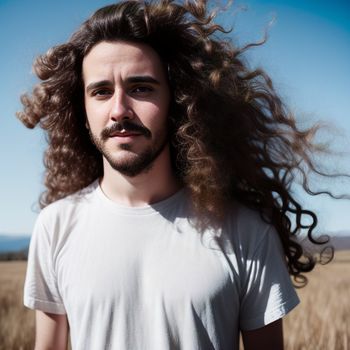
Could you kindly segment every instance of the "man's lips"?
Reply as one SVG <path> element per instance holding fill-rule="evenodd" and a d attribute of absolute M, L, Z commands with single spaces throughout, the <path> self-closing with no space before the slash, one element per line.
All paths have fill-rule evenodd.
<path fill-rule="evenodd" d="M 141 133 L 129 131 L 124 131 L 120 132 L 115 132 L 111 133 L 110 137 L 125 137 L 136 136 L 140 136 L 141 134 Z"/>

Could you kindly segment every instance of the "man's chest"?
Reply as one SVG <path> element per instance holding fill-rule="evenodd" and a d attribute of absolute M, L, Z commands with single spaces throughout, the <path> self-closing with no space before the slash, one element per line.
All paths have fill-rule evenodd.
<path fill-rule="evenodd" d="M 138 309 L 147 312 L 151 312 L 159 307 L 171 314 L 177 314 L 181 308 L 193 308 L 199 312 L 210 309 L 214 306 L 224 313 L 231 313 L 238 305 L 238 296 L 236 290 L 226 266 L 219 257 L 219 253 L 206 248 L 200 244 L 199 238 L 176 231 L 171 225 L 157 225 L 152 229 L 148 228 L 143 230 L 138 226 L 125 224 L 118 226 L 103 225 L 98 228 L 93 225 L 88 226 L 84 233 L 72 231 L 72 238 L 57 256 L 56 266 L 59 288 L 68 313 L 70 308 L 83 310 L 90 307 L 99 308 L 108 305 L 117 311 Z"/>

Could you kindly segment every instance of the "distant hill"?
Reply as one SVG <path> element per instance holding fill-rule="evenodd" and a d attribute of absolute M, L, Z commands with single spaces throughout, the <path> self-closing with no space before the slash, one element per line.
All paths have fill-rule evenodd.
<path fill-rule="evenodd" d="M 21 260 L 27 260 L 28 255 L 28 251 L 30 240 L 30 236 L 26 235 L 20 235 L 0 234 L 0 261 Z"/>
<path fill-rule="evenodd" d="M 329 245 L 333 246 L 335 251 L 348 250 L 350 250 L 350 231 L 337 231 L 339 232 L 334 232 L 328 233 L 330 240 L 328 244 Z"/>
<path fill-rule="evenodd" d="M 308 252 L 313 253 L 318 253 L 322 251 L 327 247 L 333 247 L 335 251 L 350 251 L 350 231 L 339 231 L 337 232 L 331 232 L 327 233 L 329 240 L 326 244 L 322 245 L 315 245 L 306 238 L 300 241 L 302 245 Z M 326 239 L 325 236 L 318 236 L 316 234 L 314 238 L 320 242 L 325 242 Z"/>
<path fill-rule="evenodd" d="M 342 237 L 346 237 L 350 238 L 350 227 L 349 230 L 345 231 L 338 231 L 333 233 L 333 235 L 339 237 L 337 236 Z"/>
<path fill-rule="evenodd" d="M 349 233 L 346 235 L 333 236 L 330 238 L 330 242 L 333 246 L 336 251 L 345 250 L 350 250 L 350 233 Z"/>
<path fill-rule="evenodd" d="M 30 240 L 30 236 L 28 235 L 18 235 L 4 234 L 0 234 L 0 253 L 11 252 L 17 252 L 28 248 Z"/>

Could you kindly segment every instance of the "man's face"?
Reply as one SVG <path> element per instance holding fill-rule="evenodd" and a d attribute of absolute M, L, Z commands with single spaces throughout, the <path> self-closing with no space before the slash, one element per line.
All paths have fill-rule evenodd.
<path fill-rule="evenodd" d="M 168 139 L 167 134 L 168 111 L 170 99 L 169 87 L 162 63 L 157 53 L 149 45 L 119 41 L 120 42 L 101 42 L 94 46 L 83 60 L 84 100 L 90 135 L 95 144 L 112 168 L 127 176 L 135 176 L 150 168 L 154 161 L 166 148 Z"/>

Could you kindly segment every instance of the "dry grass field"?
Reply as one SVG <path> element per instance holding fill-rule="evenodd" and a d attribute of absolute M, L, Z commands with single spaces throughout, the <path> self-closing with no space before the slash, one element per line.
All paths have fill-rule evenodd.
<path fill-rule="evenodd" d="M 309 280 L 308 287 L 298 290 L 302 303 L 286 317 L 284 322 L 285 350 L 350 350 L 350 252 L 337 253 L 333 262 L 325 266 L 317 266 L 313 272 L 308 274 Z M 23 286 L 26 262 L 0 262 L 0 350 L 32 350 L 34 341 L 34 314 L 22 306 Z"/>
<path fill-rule="evenodd" d="M 21 262 L 14 261 L 10 262 L 0 262 L 0 350 L 32 350 L 34 343 L 34 333 L 35 329 L 34 324 L 34 313 L 24 307 L 22 302 L 23 294 L 23 285 L 26 266 L 26 262 Z"/>
<path fill-rule="evenodd" d="M 334 259 L 331 263 L 323 266 L 319 264 L 312 272 L 308 274 L 309 282 L 306 287 L 297 291 L 302 303 L 286 317 L 284 323 L 284 329 L 286 349 L 291 350 L 350 350 L 350 251 L 337 252 Z"/>

